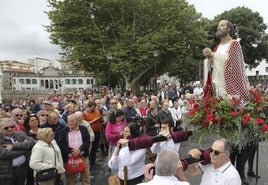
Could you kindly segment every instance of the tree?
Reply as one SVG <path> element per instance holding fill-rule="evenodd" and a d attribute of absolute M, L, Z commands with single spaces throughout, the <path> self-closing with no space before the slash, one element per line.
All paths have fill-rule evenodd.
<path fill-rule="evenodd" d="M 194 7 L 183 0 L 134 0 L 94 0 L 90 1 L 84 0 L 67 0 L 63 1 L 49 0 L 52 9 L 48 14 L 51 24 L 45 28 L 51 33 L 51 41 L 55 44 L 60 45 L 64 52 L 64 59 L 69 62 L 76 68 L 82 68 L 88 72 L 103 73 L 107 78 L 109 70 L 116 76 L 123 77 L 126 82 L 126 86 L 134 87 L 140 80 L 146 76 L 154 76 L 153 70 L 155 61 L 153 57 L 153 51 L 157 50 L 159 54 L 157 65 L 157 73 L 162 74 L 168 72 L 178 75 L 179 67 L 187 69 L 187 66 L 177 66 L 184 63 L 179 61 L 186 61 L 189 63 L 199 63 L 195 61 L 201 56 L 200 48 L 209 43 L 207 40 L 207 34 L 200 20 L 200 14 L 197 14 Z M 113 58 L 110 64 L 107 60 L 106 53 L 112 53 Z M 171 68 L 170 66 L 176 66 L 176 68 Z"/>
<path fill-rule="evenodd" d="M 263 21 L 263 19 L 258 12 L 254 12 L 248 8 L 244 7 L 239 7 L 229 10 L 231 11 L 226 11 L 214 18 L 211 28 L 211 35 L 215 35 L 215 31 L 217 27 L 218 22 L 223 19 L 231 21 L 234 25 L 236 29 L 235 33 L 233 36 L 234 38 L 238 37 L 239 41 L 240 41 L 244 56 L 245 63 L 251 67 L 255 67 L 264 59 L 268 60 L 268 36 L 266 32 L 267 26 Z M 214 45 L 218 43 L 215 37 Z"/>

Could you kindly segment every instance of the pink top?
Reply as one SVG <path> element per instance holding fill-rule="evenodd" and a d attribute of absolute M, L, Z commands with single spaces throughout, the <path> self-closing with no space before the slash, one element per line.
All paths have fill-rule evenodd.
<path fill-rule="evenodd" d="M 126 124 L 126 122 L 125 121 L 121 121 L 120 123 L 113 124 L 109 122 L 107 123 L 106 128 L 106 137 L 108 141 L 110 146 L 116 146 L 118 141 L 121 137 L 121 135 L 120 135 L 122 132 Z"/>
<path fill-rule="evenodd" d="M 70 130 L 69 134 L 68 132 L 69 146 L 70 148 L 77 149 L 83 144 L 82 136 L 80 130 L 78 129 L 76 130 Z"/>

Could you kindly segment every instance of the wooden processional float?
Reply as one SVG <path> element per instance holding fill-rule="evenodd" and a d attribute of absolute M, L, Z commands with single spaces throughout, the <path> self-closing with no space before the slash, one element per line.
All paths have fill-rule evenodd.
<path fill-rule="evenodd" d="M 131 139 L 130 139 L 128 144 L 129 148 L 130 151 L 151 147 L 153 144 L 159 142 L 168 140 L 167 139 L 167 137 L 160 135 L 156 136 L 144 136 Z M 206 164 L 210 163 L 210 155 L 209 157 L 210 152 L 208 148 L 207 150 L 201 150 L 202 154 L 200 158 L 201 159 L 197 159 L 193 158 L 190 156 L 186 158 L 184 158 L 180 157 L 180 161 L 182 162 L 183 168 L 185 170 L 187 169 L 188 165 L 191 165 L 200 162 L 202 162 L 202 164 Z M 189 140 L 188 139 L 188 137 L 192 135 L 192 131 L 179 131 L 171 133 L 171 136 L 174 142 L 174 143 L 178 143 Z"/>

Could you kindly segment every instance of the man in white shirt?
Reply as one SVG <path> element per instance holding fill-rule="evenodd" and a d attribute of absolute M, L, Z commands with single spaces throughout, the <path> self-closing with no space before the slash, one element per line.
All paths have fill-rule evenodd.
<path fill-rule="evenodd" d="M 223 138 L 215 141 L 214 142 L 210 150 L 210 156 L 211 164 L 204 165 L 200 163 L 195 165 L 192 165 L 187 168 L 186 173 L 190 175 L 191 176 L 196 176 L 202 173 L 203 173 L 200 185 L 241 185 L 241 180 L 238 172 L 234 166 L 232 164 L 230 160 L 230 154 L 232 151 L 232 147 L 230 143 L 230 142 Z M 194 158 L 199 159 L 201 155 L 201 151 L 197 149 L 193 149 L 188 152 L 189 156 L 190 155 Z"/>
<path fill-rule="evenodd" d="M 146 182 L 138 184 L 139 185 L 186 185 L 190 185 L 187 181 L 183 181 L 186 179 L 182 169 L 182 166 L 179 160 L 179 154 L 172 150 L 163 150 L 158 154 L 156 159 L 155 164 L 150 164 L 146 165 L 145 170 L 145 175 L 144 173 L 145 178 L 144 181 Z M 179 179 L 175 177 L 175 172 L 178 172 L 179 170 L 180 178 L 178 178 L 183 180 L 177 180 Z M 153 167 L 155 167 L 155 174 L 153 177 Z"/>
<path fill-rule="evenodd" d="M 168 109 L 170 110 L 174 123 L 174 131 L 181 130 L 180 126 L 181 122 L 182 113 L 181 106 L 179 106 L 179 104 L 177 100 L 175 100 L 173 104 L 173 107 Z"/>
<path fill-rule="evenodd" d="M 193 93 L 197 98 L 201 96 L 203 93 L 203 89 L 201 84 L 199 82 L 199 85 L 198 83 L 194 89 L 194 93 Z"/>
<path fill-rule="evenodd" d="M 153 144 L 151 148 L 151 150 L 153 154 L 157 154 L 164 150 L 171 149 L 169 150 L 173 150 L 178 153 L 179 153 L 180 145 L 180 143 L 174 143 L 173 138 L 172 140 L 171 134 L 172 132 L 168 122 L 168 119 L 164 119 L 164 120 L 161 124 L 161 130 L 159 134 L 160 135 L 165 136 L 167 139 L 167 141 L 158 142 Z"/>

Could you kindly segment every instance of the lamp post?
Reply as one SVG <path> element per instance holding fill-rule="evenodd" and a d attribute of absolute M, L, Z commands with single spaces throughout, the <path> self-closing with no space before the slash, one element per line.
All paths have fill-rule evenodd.
<path fill-rule="evenodd" d="M 156 94 L 157 92 L 157 66 L 158 52 L 159 51 L 155 50 L 153 52 L 154 59 L 155 58 L 154 62 L 154 66 L 155 74 L 154 73 L 155 77 L 155 81 L 154 88 Z"/>
<path fill-rule="evenodd" d="M 2 67 L 0 64 L 0 104 L 2 104 L 2 88 L 3 90 L 2 85 L 3 75 L 2 71 Z"/>
<path fill-rule="evenodd" d="M 110 52 L 106 54 L 107 59 L 109 63 L 109 83 L 108 88 L 110 91 L 111 85 L 111 62 L 113 58 L 112 53 L 111 54 Z"/>

